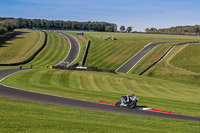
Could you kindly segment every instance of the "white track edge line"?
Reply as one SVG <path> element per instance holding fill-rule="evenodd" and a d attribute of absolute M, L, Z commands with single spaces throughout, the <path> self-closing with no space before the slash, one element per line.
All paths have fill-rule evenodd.
<path fill-rule="evenodd" d="M 144 48 L 143 48 L 135 54 L 124 63 L 118 68 L 114 71 L 116 72 L 117 71 L 122 67 L 129 61 L 133 58 L 140 52 L 146 47 L 152 43 L 154 43 L 152 42 L 150 43 L 148 43 L 148 44 L 144 46 Z"/>
<path fill-rule="evenodd" d="M 75 59 L 71 64 L 75 61 L 76 61 L 76 60 L 78 57 L 80 53 L 81 46 L 79 42 L 74 36 L 71 37 L 75 38 L 76 42 L 77 41 L 79 45 L 79 51 L 76 58 Z"/>
<path fill-rule="evenodd" d="M 67 55 L 62 61 L 57 64 L 56 65 L 56 66 L 63 62 L 68 56 L 71 50 L 72 47 L 71 44 L 72 46 L 71 42 L 68 37 L 63 34 L 63 32 L 58 33 L 61 34 L 66 38 L 67 38 L 70 43 L 70 50 Z M 78 43 L 79 45 L 79 50 L 77 56 L 69 65 L 73 63 L 78 57 L 80 53 L 80 44 L 77 39 L 73 36 L 71 35 Z M 67 34 L 67 33 L 66 32 L 66 34 Z"/>
<path fill-rule="evenodd" d="M 8 75 L 7 76 L 2 78 L 2 79 L 0 79 L 0 84 L 4 85 L 1 82 L 8 77 L 16 73 L 23 71 L 24 71 L 24 70 L 18 71 L 10 74 Z M 6 69 L 3 69 L 6 70 Z M 26 70 L 26 69 L 25 70 Z"/>
<path fill-rule="evenodd" d="M 64 34 L 60 33 L 58 34 L 62 34 L 65 38 L 67 38 L 67 39 L 70 44 L 70 49 L 66 57 L 61 61 L 57 64 L 56 65 L 56 66 L 63 62 L 68 56 L 71 50 L 71 46 L 72 48 L 71 44 L 72 46 L 71 42 L 68 37 L 65 36 Z"/>
<path fill-rule="evenodd" d="M 134 65 L 128 70 L 129 71 L 125 73 L 129 73 L 132 69 L 132 68 L 138 64 L 142 59 L 154 49 L 158 46 L 158 45 L 154 47 L 147 53 L 137 62 L 136 61 L 135 65 Z"/>

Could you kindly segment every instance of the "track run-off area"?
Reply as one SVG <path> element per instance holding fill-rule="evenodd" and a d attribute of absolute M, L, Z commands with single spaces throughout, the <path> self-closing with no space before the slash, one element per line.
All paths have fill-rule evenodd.
<path fill-rule="evenodd" d="M 116 106 L 107 105 L 100 103 L 90 102 L 86 101 L 78 100 L 50 95 L 29 91 L 24 90 L 10 87 L 2 84 L 0 84 L 0 97 L 4 97 L 18 99 L 30 101 L 40 102 L 44 103 L 51 104 L 66 106 L 75 108 L 79 108 L 93 110 L 103 111 L 108 112 L 112 112 L 130 114 L 137 115 L 150 116 L 164 118 L 176 119 L 183 120 L 196 121 L 200 121 L 200 117 L 194 117 L 181 115 L 177 114 L 162 112 L 158 112 L 152 109 L 153 110 L 142 110 L 142 108 L 132 109 L 122 108 L 114 107 Z M 166 43 L 170 43 L 168 42 L 159 42 L 155 43 L 152 43 L 148 45 L 142 50 L 132 58 L 131 58 L 128 62 L 132 63 L 126 66 L 125 68 L 121 67 L 116 71 L 119 72 L 127 72 L 140 60 L 150 51 L 156 46 L 160 44 Z M 73 62 L 78 56 L 80 48 L 80 45 L 76 39 L 70 35 L 69 34 L 61 33 L 69 39 L 71 46 L 70 51 L 66 58 L 61 62 L 59 63 L 65 62 L 69 62 L 69 64 L 73 63 Z M 17 69 L 3 69 L 5 70 L 0 70 L 0 81 L 1 81 L 8 76 L 26 69 L 21 69 L 23 70 Z"/>

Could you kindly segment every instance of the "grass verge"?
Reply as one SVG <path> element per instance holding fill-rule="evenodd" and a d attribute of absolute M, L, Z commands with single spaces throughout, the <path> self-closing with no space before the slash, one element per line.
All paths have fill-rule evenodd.
<path fill-rule="evenodd" d="M 3 64 L 7 64 L 19 62 L 23 61 L 31 57 L 42 45 L 44 41 L 44 33 L 40 31 L 30 30 L 16 30 L 16 35 L 15 37 L 8 40 L 2 44 L 1 43 L 0 50 L 0 63 Z"/>
<path fill-rule="evenodd" d="M 146 106 L 151 108 L 160 109 L 182 114 L 196 116 L 200 116 L 199 110 L 200 92 L 199 86 L 193 86 L 182 83 L 177 83 L 175 82 L 162 80 L 154 78 L 144 77 L 139 76 L 130 74 L 111 74 L 96 72 L 67 71 L 63 70 L 42 69 L 38 70 L 29 70 L 14 74 L 3 81 L 4 84 L 15 87 L 38 92 L 55 95 L 72 98 L 97 102 L 110 102 L 114 103 L 118 101 L 122 95 L 134 93 L 141 99 L 138 105 L 141 106 Z"/>
<path fill-rule="evenodd" d="M 30 133 L 34 132 L 47 133 L 45 132 L 54 133 L 60 133 L 64 132 L 77 133 L 82 132 L 80 133 L 92 132 L 96 133 L 103 132 L 111 133 L 116 132 L 136 132 L 141 133 L 145 132 L 152 133 L 158 133 L 162 132 L 167 133 L 194 133 L 198 132 L 200 127 L 199 122 L 194 122 L 178 120 L 166 119 L 149 117 L 132 115 L 121 114 L 104 112 L 79 109 L 72 108 L 45 104 L 25 101 L 9 99 L 5 98 L 0 98 L 0 104 L 1 108 L 0 113 L 0 132 L 7 133 L 15 132 L 16 133 Z"/>
<path fill-rule="evenodd" d="M 195 55 L 195 51 L 194 53 L 191 49 L 198 49 L 199 45 L 197 44 L 193 44 L 189 46 L 187 45 L 183 45 L 174 47 L 174 49 L 161 61 L 146 72 L 145 72 L 143 76 L 148 76 L 160 79 L 168 80 L 170 81 L 182 83 L 187 84 L 193 86 L 200 86 L 200 76 L 198 72 L 198 63 L 197 64 L 194 62 L 198 62 L 198 57 L 199 58 L 198 54 Z M 156 51 L 151 52 L 146 59 L 146 57 L 144 58 L 148 63 L 148 59 L 150 60 L 154 58 L 154 54 L 156 54 Z M 185 51 L 184 53 L 185 49 L 188 53 L 190 53 L 191 56 L 184 55 Z M 143 59 L 139 64 L 141 63 L 142 65 L 143 61 Z M 190 68 L 195 68 L 193 69 L 188 69 Z M 196 67 L 191 67 L 191 66 L 195 66 Z M 184 67 L 182 66 L 184 63 Z M 176 65 L 174 64 L 179 63 Z M 180 64 L 181 62 L 182 64 L 182 65 Z"/>
<path fill-rule="evenodd" d="M 200 75 L 200 64 L 199 60 L 200 60 L 199 52 L 200 48 L 200 44 L 189 44 L 188 46 L 183 49 L 183 50 L 178 53 L 177 54 L 177 55 L 169 62 L 173 65 L 180 68 L 185 69 L 189 71 L 196 72 L 194 73 L 199 73 Z"/>

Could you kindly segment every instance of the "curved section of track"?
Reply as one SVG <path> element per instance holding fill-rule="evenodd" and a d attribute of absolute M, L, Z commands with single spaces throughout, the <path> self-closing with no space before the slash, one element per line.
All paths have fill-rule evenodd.
<path fill-rule="evenodd" d="M 175 42 L 154 42 L 147 44 L 145 47 L 133 56 L 127 61 L 116 70 L 116 72 L 128 73 L 141 59 L 157 46 L 161 44 L 173 43 L 177 43 Z"/>
<path fill-rule="evenodd" d="M 59 65 L 63 63 L 64 62 L 69 62 L 67 63 L 72 64 L 77 58 L 79 54 L 80 49 L 80 45 L 78 41 L 71 35 L 65 33 L 59 32 L 57 32 L 63 35 L 69 40 L 70 44 L 70 50 L 68 54 L 65 59 L 58 64 L 56 65 Z"/>
<path fill-rule="evenodd" d="M 161 113 L 148 111 L 135 109 L 121 108 L 113 106 L 106 105 L 92 102 L 84 101 L 73 99 L 61 97 L 50 95 L 34 92 L 18 89 L 6 86 L 2 84 L 0 84 L 0 97 L 4 97 L 18 99 L 30 101 L 32 101 L 44 103 L 58 105 L 66 106 L 76 108 L 80 108 L 84 109 L 101 111 L 110 112 L 123 113 L 128 114 L 139 115 L 156 117 L 165 118 L 176 119 L 183 120 L 196 121 L 200 121 L 200 118 L 198 117 L 185 116 L 181 115 L 171 114 Z M 19 71 L 22 71 L 19 69 L 3 69 L 5 70 L 0 70 L 0 80 L 1 80 L 9 75 L 10 75 Z"/>

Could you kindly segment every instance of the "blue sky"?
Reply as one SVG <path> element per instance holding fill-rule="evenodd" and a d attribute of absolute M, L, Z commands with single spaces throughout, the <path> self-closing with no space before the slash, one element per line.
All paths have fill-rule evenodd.
<path fill-rule="evenodd" d="M 54 20 L 62 20 L 85 21 L 103 21 L 115 23 L 118 25 L 118 29 L 122 25 L 129 26 L 133 26 L 135 30 L 140 31 L 144 31 L 145 28 L 149 28 L 153 27 L 158 28 L 166 28 L 179 25 L 193 25 L 200 24 L 200 15 L 199 11 L 200 5 L 200 0 L 0 0 L 0 17 L 15 17 L 32 18 L 36 18 Z"/>

